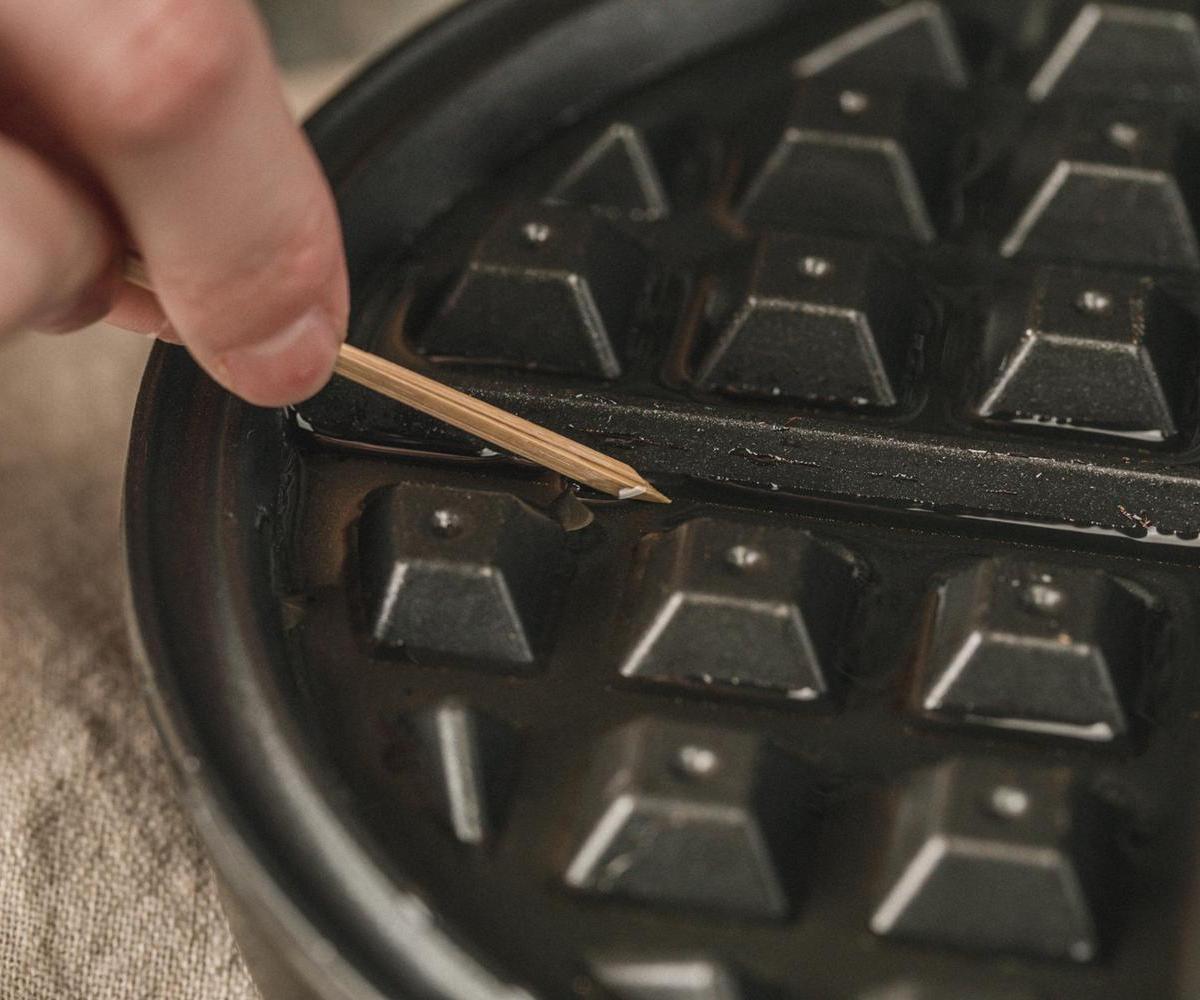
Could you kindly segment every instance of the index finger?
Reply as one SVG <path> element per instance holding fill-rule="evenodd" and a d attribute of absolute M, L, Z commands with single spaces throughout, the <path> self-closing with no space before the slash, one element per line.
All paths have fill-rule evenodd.
<path fill-rule="evenodd" d="M 254 12 L 241 0 L 39 0 L 0 0 L 0 44 L 6 59 L 78 149 L 110 193 L 142 256 L 172 325 L 202 365 L 229 389 L 262 406 L 294 402 L 316 391 L 330 375 L 348 315 L 348 292 L 339 226 L 331 194 L 313 154 L 285 105 L 265 34 Z"/>

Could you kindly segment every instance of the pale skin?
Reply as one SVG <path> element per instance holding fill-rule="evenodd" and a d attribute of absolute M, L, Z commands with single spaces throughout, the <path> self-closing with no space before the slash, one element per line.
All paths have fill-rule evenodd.
<path fill-rule="evenodd" d="M 27 328 L 66 332 L 104 317 L 120 327 L 182 343 L 218 382 L 255 405 L 276 406 L 297 402 L 315 393 L 328 379 L 346 327 L 348 290 L 339 226 L 331 194 L 311 150 L 285 105 L 265 33 L 247 0 L 0 0 L 0 338 Z M 141 253 L 158 298 L 120 281 L 120 260 L 131 246 Z"/>

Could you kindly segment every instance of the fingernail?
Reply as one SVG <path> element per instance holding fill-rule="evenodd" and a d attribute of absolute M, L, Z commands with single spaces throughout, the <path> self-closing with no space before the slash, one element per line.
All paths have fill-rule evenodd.
<path fill-rule="evenodd" d="M 253 344 L 226 351 L 216 359 L 214 373 L 226 387 L 248 401 L 263 406 L 278 406 L 296 403 L 308 398 L 321 389 L 331 375 L 343 334 L 320 307 L 312 309 L 271 337 Z"/>

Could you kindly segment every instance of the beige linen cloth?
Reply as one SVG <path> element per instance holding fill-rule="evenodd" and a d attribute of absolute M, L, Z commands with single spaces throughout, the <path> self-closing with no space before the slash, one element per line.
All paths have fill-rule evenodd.
<path fill-rule="evenodd" d="M 148 344 L 134 336 L 100 327 L 68 337 L 26 336 L 0 346 L 0 1000 L 251 1000 L 257 996 L 230 937 L 201 848 L 176 802 L 165 760 L 143 704 L 122 617 L 123 563 L 119 533 L 121 479 L 132 408 Z M 375 43 L 398 34 L 445 0 L 343 0 L 359 20 L 346 22 Z M 344 60 L 339 66 L 290 76 L 290 93 L 299 109 L 327 90 L 348 69 Z M 280 11 L 266 10 L 276 29 Z M 303 25 L 290 28 L 304 39 Z"/>

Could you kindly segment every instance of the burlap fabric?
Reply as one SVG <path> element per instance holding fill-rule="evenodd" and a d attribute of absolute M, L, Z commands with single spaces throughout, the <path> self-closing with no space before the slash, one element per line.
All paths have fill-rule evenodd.
<path fill-rule="evenodd" d="M 128 335 L 98 329 L 69 339 L 28 338 L 0 352 L 0 995 L 7 1000 L 118 1000 L 156 998 L 249 1000 L 256 995 L 225 926 L 202 852 L 173 798 L 165 762 L 141 701 L 123 626 L 118 525 L 121 470 L 132 402 L 146 346 Z"/>
<path fill-rule="evenodd" d="M 257 997 L 224 921 L 203 853 L 176 801 L 159 744 L 143 705 L 123 623 L 119 509 L 122 471 L 133 403 L 148 345 L 132 335 L 97 328 L 68 338 L 25 337 L 0 345 L 0 1000 L 250 1000 Z M 342 0 L 347 12 L 339 45 L 360 38 L 364 51 L 393 37 L 444 1 Z M 335 67 L 291 75 L 291 91 L 298 109 L 310 104 L 350 68 L 344 61 Z M 273 25 L 286 23 L 284 3 L 270 12 Z M 300 41 L 309 37 L 301 23 L 291 29 Z"/>

